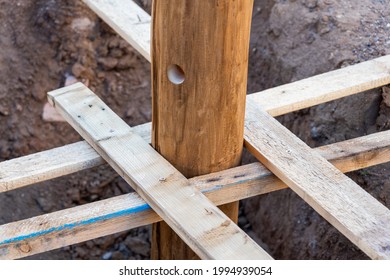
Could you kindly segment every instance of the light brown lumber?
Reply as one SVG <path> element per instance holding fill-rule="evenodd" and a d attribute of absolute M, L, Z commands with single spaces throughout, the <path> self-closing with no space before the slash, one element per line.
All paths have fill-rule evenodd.
<path fill-rule="evenodd" d="M 328 145 L 314 149 L 316 151 L 327 160 L 332 159 L 331 162 L 337 169 L 344 173 L 383 163 L 388 162 L 390 158 L 390 150 L 387 148 L 390 144 L 390 130 L 386 131 L 375 133 L 361 137 Z M 368 161 L 370 165 L 367 165 Z"/>
<path fill-rule="evenodd" d="M 4 192 L 51 179 L 66 175 L 100 165 L 105 162 L 91 147 L 86 141 L 81 141 L 76 143 L 53 149 L 2 162 L 0 164 L 0 192 Z M 372 137 L 374 142 L 370 142 L 370 148 L 377 149 L 375 154 L 369 150 L 368 153 L 362 151 L 360 146 L 356 146 L 356 143 L 343 142 L 328 146 L 334 154 L 349 152 L 351 148 L 356 148 L 357 158 L 353 161 L 347 161 L 341 160 L 340 163 L 335 163 L 338 168 L 344 172 L 348 165 L 354 165 L 353 169 L 362 168 L 366 165 L 366 161 L 374 157 L 378 164 L 386 162 L 389 157 L 387 147 L 390 137 L 378 137 L 376 133 L 371 136 L 365 136 Z M 133 128 L 136 133 L 142 136 L 145 141 L 151 142 L 151 123 L 147 123 Z M 346 145 L 342 148 L 340 145 Z"/>
<path fill-rule="evenodd" d="M 366 192 L 348 177 L 344 175 L 328 162 L 321 155 L 314 151 L 268 114 L 255 106 L 256 105 L 248 102 L 246 111 L 245 138 L 245 145 L 260 161 L 310 205 L 322 216 L 370 257 L 374 259 L 390 259 L 390 210 Z"/>
<path fill-rule="evenodd" d="M 199 191 L 190 185 L 189 181 L 137 134 L 90 90 L 82 84 L 80 83 L 48 93 L 50 102 L 63 116 L 85 139 L 137 192 L 175 231 L 202 259 L 272 259 L 269 255 L 250 238 Z"/>
<path fill-rule="evenodd" d="M 152 144 L 154 148 L 187 177 L 191 177 L 226 169 L 240 164 L 243 146 L 243 133 L 247 79 L 247 70 L 250 29 L 253 1 L 238 1 L 218 0 L 204 1 L 182 0 L 153 1 L 152 50 L 152 92 L 153 102 L 152 125 Z M 181 84 L 176 84 L 170 81 L 168 73 L 171 65 L 177 65 L 184 70 L 185 81 Z"/>
<path fill-rule="evenodd" d="M 0 226 L 0 259 L 8 259 L 21 258 L 115 233 L 161 221 L 160 217 L 146 205 L 145 201 L 136 193 L 132 193 L 76 207 Z M 209 198 L 214 204 L 219 205 L 286 188 L 287 186 L 260 163 L 255 163 L 189 179 L 191 185 L 197 188 Z M 346 172 L 354 171 L 359 168 L 364 168 L 390 160 L 390 130 L 322 147 L 316 149 L 322 156 Z"/>
<path fill-rule="evenodd" d="M 84 141 L 83 141 L 53 149 L 2 162 L 0 164 L 0 192 L 10 191 L 24 186 L 29 185 L 59 177 L 65 175 L 74 173 L 78 171 L 100 165 L 104 163 L 104 160 Z"/>
<path fill-rule="evenodd" d="M 351 95 L 371 89 L 390 84 L 390 54 L 368 61 L 329 72 L 291 83 L 252 94 L 247 97 L 248 102 L 255 103 L 273 116 L 279 116 L 294 111 L 306 108 Z M 132 18 L 133 22 L 137 13 L 143 11 L 139 6 L 131 10 L 121 9 L 120 2 L 125 0 L 89 0 L 85 2 L 104 20 L 114 28 L 128 42 L 133 45 L 135 41 L 140 43 L 143 47 L 141 53 L 150 53 L 150 26 L 139 32 L 134 36 L 130 26 L 123 23 L 123 18 Z M 145 14 L 145 22 L 150 23 L 150 16 Z M 111 15 L 115 12 L 116 16 L 111 17 L 104 11 L 109 10 Z M 96 6 L 97 2 L 101 6 Z M 133 2 L 129 0 L 125 2 Z"/>
<path fill-rule="evenodd" d="M 70 245 L 115 233 L 121 232 L 129 229 L 149 224 L 159 219 L 159 216 L 135 193 L 130 193 L 112 198 L 75 207 L 7 224 L 0 226 L 0 259 L 15 259 L 29 256 Z"/>
<path fill-rule="evenodd" d="M 0 163 L 0 192 L 5 192 L 25 186 L 41 182 L 80 171 L 106 163 L 97 152 L 85 141 L 78 142 L 49 150 L 9 160 Z M 141 136 L 145 141 L 150 142 L 151 123 L 147 123 L 133 128 L 135 132 Z"/>
<path fill-rule="evenodd" d="M 150 15 L 131 0 L 81 0 L 87 5 L 102 19 L 146 59 L 150 62 L 150 40 L 151 20 Z"/>
<path fill-rule="evenodd" d="M 187 178 L 231 168 L 240 164 L 243 150 L 243 133 L 247 82 L 248 56 L 253 0 L 240 1 L 220 0 L 198 1 L 186 0 L 153 1 L 152 18 L 152 110 L 152 146 Z M 196 257 L 164 222 L 153 227 L 152 259 L 192 259 Z M 238 201 L 221 208 L 235 223 L 238 219 Z"/>
<path fill-rule="evenodd" d="M 0 162 L 0 192 L 4 192 L 62 176 L 97 166 L 105 162 L 101 157 L 89 144 L 83 141 L 72 144 L 6 161 Z M 350 154 L 353 150 L 356 157 L 352 160 L 345 160 L 343 156 L 335 162 L 331 162 L 343 172 L 349 172 L 346 170 L 354 170 L 366 167 L 368 162 L 375 161 L 371 165 L 383 163 L 388 161 L 390 153 L 388 147 L 390 140 L 390 132 L 382 132 L 363 137 L 371 140 L 360 143 L 355 139 L 348 141 L 332 144 L 318 150 L 326 149 L 327 154 L 332 153 L 334 158 L 338 155 Z M 151 123 L 147 123 L 133 128 L 135 132 L 141 136 L 146 141 L 151 142 Z"/>
<path fill-rule="evenodd" d="M 101 157 L 89 144 L 83 141 L 72 144 L 6 161 L 0 163 L 0 192 L 19 188 L 79 171 L 98 166 L 105 162 Z M 390 131 L 376 133 L 362 137 L 341 142 L 317 148 L 316 149 L 323 157 L 329 160 L 341 171 L 345 173 L 350 171 L 364 168 L 370 166 L 388 162 L 390 158 Z M 151 127 L 149 123 L 133 127 L 135 132 L 141 136 L 146 141 L 151 142 L 150 135 Z M 224 178 L 220 178 L 215 182 L 220 182 L 223 186 Z M 229 178 L 229 174 L 221 173 L 225 175 Z M 229 172 L 233 171 L 236 169 L 229 169 Z"/>
<path fill-rule="evenodd" d="M 390 55 L 382 57 L 318 75 L 291 83 L 276 87 L 257 93 L 252 94 L 247 97 L 247 102 L 257 105 L 275 117 L 281 115 L 327 102 L 385 85 L 390 83 Z"/>

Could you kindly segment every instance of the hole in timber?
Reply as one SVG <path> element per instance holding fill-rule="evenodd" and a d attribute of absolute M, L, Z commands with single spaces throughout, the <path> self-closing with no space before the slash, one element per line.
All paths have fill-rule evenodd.
<path fill-rule="evenodd" d="M 173 64 L 169 66 L 167 72 L 169 81 L 173 83 L 174 84 L 178 85 L 183 83 L 185 79 L 185 75 L 183 69 L 179 66 L 175 64 Z"/>

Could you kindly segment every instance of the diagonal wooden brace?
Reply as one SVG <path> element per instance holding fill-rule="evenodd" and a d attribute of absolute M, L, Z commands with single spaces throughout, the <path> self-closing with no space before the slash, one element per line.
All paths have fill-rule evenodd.
<path fill-rule="evenodd" d="M 333 166 L 319 154 L 308 146 L 275 119 L 251 103 L 247 103 L 245 129 L 245 145 L 251 153 L 294 191 L 328 221 L 369 256 L 374 259 L 390 259 L 390 210 L 366 192 L 362 188 Z"/>
<path fill-rule="evenodd" d="M 198 190 L 192 186 L 189 181 L 137 134 L 90 90 L 82 84 L 78 83 L 69 87 L 57 90 L 49 93 L 49 101 L 63 116 L 85 139 L 139 194 L 202 259 L 272 259 L 267 253 L 250 238 L 220 210 L 213 204 Z"/>

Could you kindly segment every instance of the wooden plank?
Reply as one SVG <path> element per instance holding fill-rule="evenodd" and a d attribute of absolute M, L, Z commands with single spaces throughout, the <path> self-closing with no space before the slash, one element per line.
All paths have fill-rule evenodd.
<path fill-rule="evenodd" d="M 22 157 L 9 160 L 0 163 L 0 192 L 4 192 L 16 189 L 25 186 L 48 180 L 65 175 L 74 173 L 78 171 L 102 164 L 105 162 L 87 143 L 83 141 L 38 153 L 33 154 Z"/>
<path fill-rule="evenodd" d="M 85 241 L 115 233 L 151 223 L 159 219 L 158 215 L 153 212 L 147 204 L 135 193 L 132 193 L 88 204 L 27 219 L 0 226 L 0 259 L 13 259 L 25 257 Z"/>
<path fill-rule="evenodd" d="M 251 197 L 286 188 L 287 186 L 260 163 L 256 163 L 196 177 L 190 179 L 191 183 L 203 192 L 207 192 L 206 195 L 212 202 L 218 205 Z M 354 171 L 390 161 L 390 131 L 376 133 L 366 136 L 348 140 L 314 149 L 318 154 L 328 161 L 343 173 Z"/>
<path fill-rule="evenodd" d="M 104 159 L 85 141 L 81 141 L 76 143 L 71 144 L 45 151 L 5 161 L 0 163 L 0 192 L 10 191 L 14 189 L 48 180 L 73 173 L 105 163 Z M 133 128 L 135 132 L 141 136 L 146 141 L 150 143 L 151 137 L 151 124 L 147 123 Z"/>
<path fill-rule="evenodd" d="M 74 173 L 79 171 L 98 166 L 105 162 L 103 158 L 85 141 L 81 141 L 76 143 L 53 149 L 6 161 L 0 163 L 0 192 L 19 188 L 47 180 Z M 358 138 L 345 141 L 321 147 L 315 149 L 325 158 L 330 161 L 343 173 L 383 163 L 388 162 L 390 158 L 390 131 L 385 131 Z M 135 132 L 141 136 L 146 141 L 150 143 L 151 122 L 133 128 Z M 229 169 L 229 172 L 234 172 L 235 169 Z M 229 174 L 221 173 L 226 175 L 230 178 Z M 218 181 L 224 181 L 220 177 Z"/>
<path fill-rule="evenodd" d="M 331 159 L 332 164 L 343 173 L 349 172 L 353 170 L 356 170 L 383 163 L 388 162 L 390 152 L 387 148 L 390 143 L 390 130 L 382 132 L 376 133 L 361 137 L 340 142 L 317 148 L 315 150 L 326 159 Z"/>
<path fill-rule="evenodd" d="M 371 60 L 322 74 L 298 81 L 269 89 L 258 93 L 252 94 L 247 97 L 247 102 L 255 104 L 273 116 L 277 116 L 281 115 L 327 102 L 385 85 L 390 83 L 390 55 L 388 55 Z"/>
<path fill-rule="evenodd" d="M 390 55 L 386 55 L 372 60 L 319 75 L 249 95 L 247 102 L 256 104 L 273 116 L 277 116 L 313 106 L 375 88 L 390 84 Z M 137 31 L 135 36 L 130 25 L 126 23 L 126 18 L 130 22 L 136 21 L 136 14 L 141 13 L 142 9 L 134 6 L 133 10 L 121 8 L 121 2 L 133 2 L 130 0 L 84 0 L 102 19 L 108 22 L 126 40 L 131 44 L 138 41 L 143 47 L 141 53 L 150 53 L 150 26 L 141 31 Z M 144 20 L 142 21 L 150 25 L 150 16 L 143 14 Z"/>
<path fill-rule="evenodd" d="M 115 233 L 160 221 L 161 219 L 136 192 L 104 200 L 11 223 L 0 226 L 0 259 L 8 259 L 21 258 Z M 286 188 L 287 186 L 260 163 L 255 163 L 189 179 L 189 182 L 203 193 L 216 205 L 220 205 Z M 390 160 L 390 131 L 387 131 L 315 149 L 333 164 L 337 164 L 345 173 L 361 168 L 367 167 Z"/>
<path fill-rule="evenodd" d="M 131 0 L 81 0 L 87 5 L 102 19 L 124 39 L 129 43 L 146 59 L 150 62 L 150 42 L 151 20 L 150 15 Z"/>
<path fill-rule="evenodd" d="M 152 146 L 187 178 L 218 171 L 240 165 L 243 151 L 243 134 L 247 80 L 249 42 L 253 0 L 240 1 L 218 0 L 201 1 L 185 0 L 153 1 L 152 26 L 152 137 Z M 153 225 L 152 259 L 197 259 L 194 254 L 163 221 L 162 223 Z M 232 221 L 237 222 L 239 205 L 238 201 L 220 208 Z"/>
<path fill-rule="evenodd" d="M 19 188 L 47 180 L 74 173 L 79 171 L 98 166 L 106 161 L 88 144 L 84 140 L 76 143 L 53 149 L 6 161 L 0 163 L 0 192 Z M 339 170 L 345 173 L 350 171 L 364 168 L 370 166 L 388 162 L 390 158 L 390 131 L 376 133 L 359 138 L 341 142 L 322 147 L 316 149 L 325 159 L 332 159 L 332 164 L 336 166 Z M 151 123 L 147 123 L 133 128 L 135 132 L 141 136 L 146 141 L 150 143 L 151 139 Z"/>
<path fill-rule="evenodd" d="M 369 256 L 374 259 L 390 259 L 390 211 L 383 205 L 325 160 L 321 155 L 314 151 L 268 114 L 257 108 L 254 104 L 248 103 L 246 111 L 245 138 L 245 145 L 258 159 L 328 221 Z"/>
<path fill-rule="evenodd" d="M 250 238 L 199 191 L 191 186 L 188 180 L 171 165 L 109 108 L 91 91 L 82 84 L 78 83 L 49 93 L 49 100 L 63 116 L 87 141 L 148 203 L 175 231 L 197 255 L 204 259 L 271 259 L 269 255 Z"/>

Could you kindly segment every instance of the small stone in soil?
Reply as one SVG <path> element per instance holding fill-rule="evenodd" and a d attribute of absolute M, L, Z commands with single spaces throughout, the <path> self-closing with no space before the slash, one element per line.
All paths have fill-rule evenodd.
<path fill-rule="evenodd" d="M 43 197 L 39 197 L 35 199 L 40 208 L 45 212 L 49 212 L 51 210 L 52 206 L 49 200 Z"/>
<path fill-rule="evenodd" d="M 43 120 L 49 122 L 65 122 L 65 120 L 56 110 L 56 109 L 47 102 L 44 106 L 43 108 L 42 117 Z"/>
<path fill-rule="evenodd" d="M 72 75 L 66 75 L 65 82 L 64 81 L 64 86 L 68 86 L 76 83 L 79 81 Z"/>
<path fill-rule="evenodd" d="M 9 115 L 9 109 L 1 105 L 0 106 L 0 115 L 7 116 Z"/>
<path fill-rule="evenodd" d="M 118 63 L 118 59 L 110 57 L 106 57 L 104 58 L 98 58 L 99 65 L 100 64 L 103 68 L 103 69 L 107 70 L 111 70 L 115 68 L 116 67 Z"/>
<path fill-rule="evenodd" d="M 88 18 L 86 17 L 82 17 L 84 18 L 77 18 L 73 20 L 71 24 L 71 28 L 76 31 L 85 31 L 92 30 L 95 24 Z"/>
<path fill-rule="evenodd" d="M 112 252 L 107 252 L 103 254 L 102 259 L 107 260 L 111 259 L 112 256 Z"/>
<path fill-rule="evenodd" d="M 383 94 L 382 92 L 383 101 L 387 107 L 390 107 L 390 87 L 384 87 L 382 88 Z"/>

